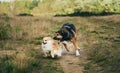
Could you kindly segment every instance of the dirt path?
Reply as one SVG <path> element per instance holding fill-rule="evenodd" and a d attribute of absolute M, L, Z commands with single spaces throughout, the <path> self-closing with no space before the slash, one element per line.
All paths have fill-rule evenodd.
<path fill-rule="evenodd" d="M 82 56 L 84 55 L 83 51 L 79 52 L 82 54 L 78 57 L 77 57 L 72 53 L 71 52 L 69 53 L 64 54 L 60 60 L 58 62 L 62 68 L 62 69 L 64 72 L 65 73 L 83 73 L 84 67 L 84 65 L 86 61 L 85 62 L 86 58 Z"/>

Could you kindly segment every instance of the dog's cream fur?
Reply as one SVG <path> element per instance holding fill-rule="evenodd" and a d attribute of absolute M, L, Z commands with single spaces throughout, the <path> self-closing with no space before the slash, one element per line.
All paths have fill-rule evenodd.
<path fill-rule="evenodd" d="M 50 55 L 51 55 L 53 59 L 55 55 L 59 56 L 59 58 L 62 54 L 62 51 L 61 46 L 57 43 L 59 42 L 57 42 L 50 37 L 44 37 L 43 40 L 42 47 L 45 57 L 49 56 Z"/>

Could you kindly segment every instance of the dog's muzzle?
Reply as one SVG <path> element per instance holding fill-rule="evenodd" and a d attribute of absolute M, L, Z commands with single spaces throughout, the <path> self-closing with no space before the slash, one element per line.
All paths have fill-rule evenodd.
<path fill-rule="evenodd" d="M 47 44 L 48 43 L 42 42 L 43 44 Z"/>
<path fill-rule="evenodd" d="M 61 38 L 57 38 L 55 37 L 52 39 L 57 40 L 61 40 Z"/>

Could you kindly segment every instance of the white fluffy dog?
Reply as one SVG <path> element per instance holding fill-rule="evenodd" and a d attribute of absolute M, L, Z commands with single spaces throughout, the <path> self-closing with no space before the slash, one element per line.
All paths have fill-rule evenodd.
<path fill-rule="evenodd" d="M 62 51 L 61 47 L 58 43 L 58 42 L 54 40 L 50 37 L 44 37 L 43 40 L 42 45 L 42 49 L 46 58 L 47 56 L 51 55 L 52 57 L 53 59 L 55 55 L 56 55 L 60 57 L 62 55 Z"/>

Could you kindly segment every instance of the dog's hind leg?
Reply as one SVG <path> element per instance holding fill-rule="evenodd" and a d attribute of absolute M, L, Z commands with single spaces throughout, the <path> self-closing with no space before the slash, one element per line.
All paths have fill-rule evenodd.
<path fill-rule="evenodd" d="M 77 47 L 76 39 L 74 38 L 70 41 L 73 43 L 75 51 L 76 51 L 76 56 L 79 56 L 80 54 L 78 50 L 78 45 Z"/>
<path fill-rule="evenodd" d="M 80 50 L 80 46 L 79 48 L 77 41 L 76 43 L 78 50 Z"/>

